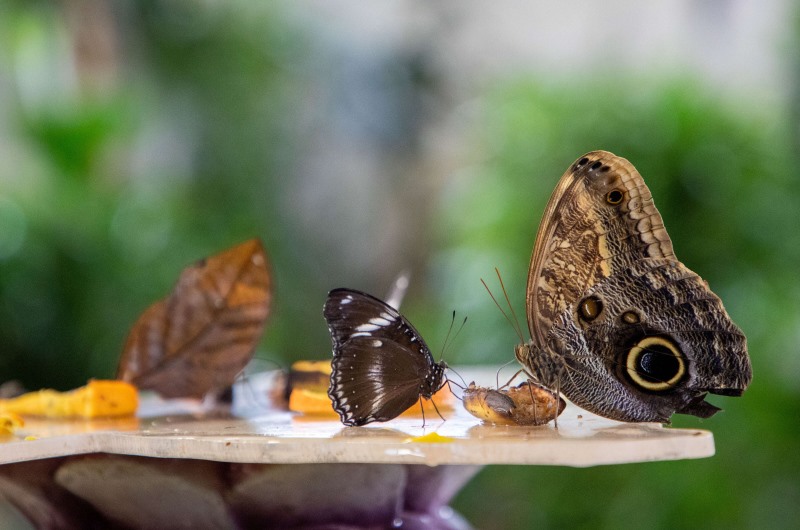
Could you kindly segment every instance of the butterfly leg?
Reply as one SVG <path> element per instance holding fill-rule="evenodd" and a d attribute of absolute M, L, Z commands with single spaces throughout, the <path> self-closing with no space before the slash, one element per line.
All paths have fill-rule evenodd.
<path fill-rule="evenodd" d="M 502 387 L 498 385 L 497 389 L 500 390 L 509 387 L 513 380 L 517 377 L 522 373 L 528 373 L 523 369 L 519 369 Z"/>
<path fill-rule="evenodd" d="M 423 423 L 422 427 L 424 428 L 426 423 L 426 419 L 425 416 L 423 403 L 422 401 L 423 397 L 421 395 L 419 399 L 419 400 L 421 411 L 423 418 Z M 433 403 L 434 408 L 439 416 L 442 420 L 442 421 L 446 421 L 446 420 L 441 414 L 435 402 L 432 398 L 431 401 L 432 405 Z"/>
<path fill-rule="evenodd" d="M 528 388 L 531 400 L 531 404 L 533 408 L 534 416 L 534 424 L 538 425 L 537 405 L 532 389 L 531 385 L 529 383 Z"/>
<path fill-rule="evenodd" d="M 560 386 L 561 376 L 564 372 L 566 368 L 563 359 L 555 354 L 548 350 L 537 349 L 524 345 L 523 348 L 519 348 L 517 352 L 517 357 L 531 372 L 525 371 L 534 381 L 555 392 L 557 400 L 560 398 Z M 554 427 L 558 429 L 557 414 L 554 420 Z"/>
<path fill-rule="evenodd" d="M 432 399 L 431 398 L 431 402 L 433 405 L 435 410 L 441 419 L 442 421 L 446 421 L 446 420 L 442 415 L 438 409 L 438 408 L 434 400 Z"/>
<path fill-rule="evenodd" d="M 560 399 L 560 377 L 557 378 L 557 379 L 555 391 L 556 400 L 556 410 L 558 410 L 558 399 Z M 557 431 L 558 429 L 558 414 L 557 412 L 554 418 L 554 426 Z"/>

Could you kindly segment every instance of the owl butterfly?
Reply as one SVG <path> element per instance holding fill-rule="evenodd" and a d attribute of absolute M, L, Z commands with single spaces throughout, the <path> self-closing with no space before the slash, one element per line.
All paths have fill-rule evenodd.
<path fill-rule="evenodd" d="M 570 401 L 589 411 L 615 420 L 668 422 L 674 412 L 708 418 L 720 409 L 704 400 L 709 393 L 731 396 L 741 396 L 752 378 L 744 333 L 729 318 L 720 299 L 711 291 L 705 281 L 677 260 L 661 217 L 639 172 L 626 160 L 604 151 L 593 151 L 578 159 L 562 176 L 545 209 L 532 254 L 527 286 L 527 312 L 531 341 L 516 347 L 516 357 L 540 383 L 563 393 Z"/>
<path fill-rule="evenodd" d="M 267 256 L 260 241 L 252 239 L 183 269 L 172 293 L 153 304 L 142 313 L 128 335 L 119 363 L 117 378 L 130 382 L 142 389 L 151 389 L 168 398 L 187 397 L 195 398 L 218 394 L 231 385 L 252 357 L 270 310 L 272 294 L 272 283 Z"/>
<path fill-rule="evenodd" d="M 360 291 L 340 288 L 330 291 L 324 307 L 324 316 L 328 324 L 333 344 L 333 359 L 329 393 L 334 409 L 346 426 L 359 426 L 376 421 L 381 422 L 395 418 L 423 398 L 429 399 L 446 384 L 444 362 L 435 363 L 429 349 L 418 332 L 398 311 L 381 300 Z"/>

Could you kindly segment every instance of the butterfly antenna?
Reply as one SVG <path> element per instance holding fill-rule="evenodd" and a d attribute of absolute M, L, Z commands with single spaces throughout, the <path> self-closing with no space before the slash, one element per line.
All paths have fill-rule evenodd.
<path fill-rule="evenodd" d="M 441 351 L 440 359 L 441 361 L 444 357 L 445 352 L 448 346 L 448 341 L 453 329 L 456 313 L 454 309 L 451 316 L 451 321 L 447 332 L 442 344 Z"/>
<path fill-rule="evenodd" d="M 502 307 L 497 300 L 486 283 L 482 278 L 481 283 L 483 284 L 489 295 L 501 313 L 506 319 L 512 327 L 522 343 L 526 341 L 525 340 L 519 328 L 515 324 Z"/>
<path fill-rule="evenodd" d="M 463 329 L 466 323 L 468 317 L 465 317 L 460 326 L 453 335 L 451 341 L 450 338 L 453 329 L 456 312 L 455 313 L 455 309 L 452 314 L 451 321 L 448 331 L 444 340 L 441 352 L 440 360 L 444 360 L 447 349 L 451 347 L 457 337 Z"/>
<path fill-rule="evenodd" d="M 525 342 L 522 331 L 521 326 L 518 319 L 513 306 L 511 303 L 501 275 L 498 269 L 495 267 L 496 274 L 497 276 L 506 301 L 513 317 L 513 321 L 518 335 L 521 339 L 521 342 Z"/>

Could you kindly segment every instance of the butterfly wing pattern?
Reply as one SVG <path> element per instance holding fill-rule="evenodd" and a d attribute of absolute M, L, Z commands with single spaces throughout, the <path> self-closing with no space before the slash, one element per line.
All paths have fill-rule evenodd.
<path fill-rule="evenodd" d="M 360 426 L 376 421 L 381 422 L 391 420 L 412 406 L 422 397 L 429 399 L 445 383 L 443 362 L 435 363 L 429 349 L 415 328 L 396 310 L 377 298 L 356 290 L 340 288 L 330 291 L 324 307 L 324 315 L 329 327 L 333 345 L 332 373 L 329 393 L 334 409 L 346 426 Z"/>
<path fill-rule="evenodd" d="M 597 414 L 624 421 L 667 421 L 675 411 L 707 418 L 720 409 L 704 401 L 706 394 L 741 395 L 752 377 L 745 337 L 726 312 L 720 299 L 709 289 L 706 282 L 676 259 L 670 239 L 643 178 L 629 161 L 605 151 L 593 151 L 575 161 L 560 180 L 546 207 L 534 246 L 528 280 L 527 312 L 532 341 L 517 348 L 517 357 L 543 385 L 562 391 L 574 403 Z"/>

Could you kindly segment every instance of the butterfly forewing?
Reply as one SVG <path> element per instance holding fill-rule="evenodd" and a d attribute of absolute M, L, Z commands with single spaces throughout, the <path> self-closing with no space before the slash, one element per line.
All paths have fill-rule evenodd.
<path fill-rule="evenodd" d="M 596 151 L 587 154 L 571 165 L 561 178 L 549 201 L 540 225 L 532 256 L 528 282 L 527 307 L 529 327 L 534 341 L 541 347 L 554 320 L 589 288 L 622 267 L 643 258 L 652 257 L 674 258 L 671 241 L 664 228 L 661 216 L 653 203 L 650 192 L 636 169 L 625 159 L 604 151 Z"/>
<path fill-rule="evenodd" d="M 334 408 L 346 425 L 361 425 L 375 421 L 387 421 L 397 416 L 416 403 L 421 396 L 428 398 L 443 385 L 443 365 L 434 363 L 431 353 L 419 334 L 407 320 L 394 309 L 372 295 L 349 289 L 337 289 L 330 292 L 324 308 L 324 315 L 328 323 L 333 343 L 333 354 L 331 384 L 329 392 Z"/>

